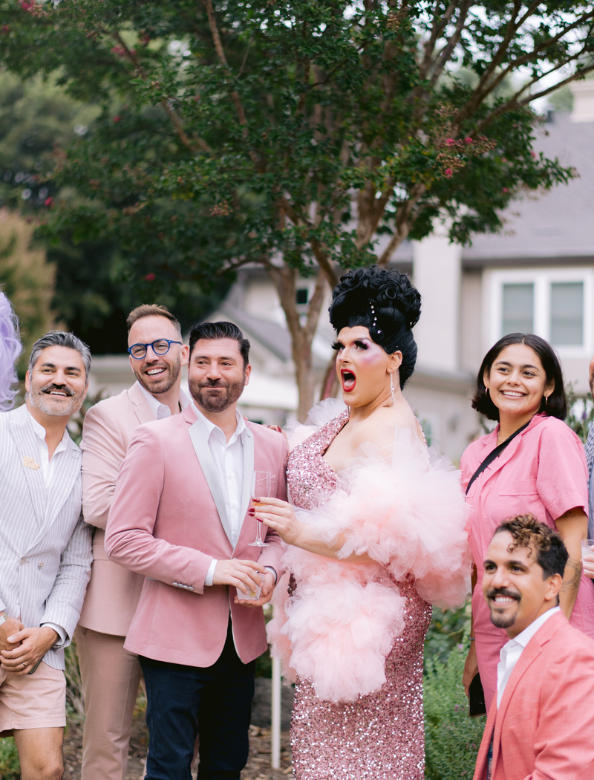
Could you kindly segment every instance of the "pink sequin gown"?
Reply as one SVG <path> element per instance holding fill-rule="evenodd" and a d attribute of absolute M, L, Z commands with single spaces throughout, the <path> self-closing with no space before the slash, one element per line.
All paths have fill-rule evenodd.
<path fill-rule="evenodd" d="M 386 660 L 386 682 L 377 693 L 359 697 L 355 702 L 335 703 L 318 699 L 310 682 L 297 678 L 291 732 L 294 777 L 298 780 L 424 780 L 423 647 L 431 616 L 431 606 L 418 595 L 411 580 L 397 583 L 401 594 L 406 597 L 405 630 L 395 643 Z M 292 451 L 288 462 L 287 478 L 292 502 L 302 509 L 312 509 L 320 497 L 333 491 L 337 484 L 337 475 L 322 457 L 332 441 L 348 421 L 348 410 L 320 429 Z"/>

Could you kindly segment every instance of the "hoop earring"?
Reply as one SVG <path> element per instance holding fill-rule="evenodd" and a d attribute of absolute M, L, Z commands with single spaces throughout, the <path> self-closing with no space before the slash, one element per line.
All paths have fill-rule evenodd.
<path fill-rule="evenodd" d="M 392 400 L 393 405 L 395 402 L 395 394 L 393 380 L 393 373 L 390 373 L 390 388 Z"/>

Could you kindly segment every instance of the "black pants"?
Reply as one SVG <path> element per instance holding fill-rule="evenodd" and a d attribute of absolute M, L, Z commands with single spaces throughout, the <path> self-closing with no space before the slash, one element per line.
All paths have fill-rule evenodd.
<path fill-rule="evenodd" d="M 200 758 L 198 780 L 239 780 L 241 771 L 247 763 L 249 748 L 248 736 L 254 687 L 255 662 L 243 664 L 235 651 L 230 622 L 223 652 L 214 665 L 202 668 L 162 662 L 139 656 L 147 689 L 147 723 L 149 734 L 149 748 L 145 780 L 191 780 L 191 765 L 196 737 L 198 733 Z"/>

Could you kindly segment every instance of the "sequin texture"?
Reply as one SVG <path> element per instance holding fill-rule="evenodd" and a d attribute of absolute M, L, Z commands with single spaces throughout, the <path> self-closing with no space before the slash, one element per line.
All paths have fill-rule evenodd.
<path fill-rule="evenodd" d="M 401 594 L 407 598 L 404 633 L 396 640 L 386 660 L 386 682 L 377 693 L 359 697 L 356 702 L 334 703 L 318 699 L 310 683 L 302 679 L 297 680 L 291 730 L 294 778 L 301 780 L 424 780 L 423 683 L 423 645 L 431 617 L 431 606 L 418 595 L 411 580 L 397 583 Z M 292 503 L 301 508 L 310 509 L 337 487 L 337 476 L 322 456 L 332 441 L 348 421 L 348 409 L 315 433 L 292 451 L 289 460 L 287 476 Z"/>

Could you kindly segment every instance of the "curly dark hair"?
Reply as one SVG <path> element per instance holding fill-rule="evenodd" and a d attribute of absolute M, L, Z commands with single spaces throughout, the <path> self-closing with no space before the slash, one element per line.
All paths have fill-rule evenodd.
<path fill-rule="evenodd" d="M 403 358 L 399 371 L 401 388 L 413 373 L 417 356 L 417 346 L 411 330 L 419 320 L 421 309 L 421 296 L 406 275 L 395 269 L 386 269 L 375 266 L 350 271 L 343 275 L 333 290 L 331 304 L 329 308 L 330 322 L 337 332 L 346 327 L 364 326 L 368 328 L 372 340 L 383 348 L 388 355 L 400 350 Z"/>
<path fill-rule="evenodd" d="M 534 546 L 537 553 L 536 561 L 543 570 L 543 580 L 558 573 L 563 577 L 569 554 L 559 534 L 546 525 L 538 521 L 530 513 L 510 518 L 499 525 L 493 535 L 508 531 L 515 541 L 508 547 L 508 552 L 512 552 L 519 547 L 526 547 Z"/>
<path fill-rule="evenodd" d="M 534 334 L 528 333 L 512 333 L 501 338 L 486 354 L 481 364 L 477 377 L 476 391 L 472 403 L 473 408 L 491 420 L 499 420 L 499 410 L 492 401 L 484 382 L 484 375 L 490 371 L 493 364 L 499 355 L 506 347 L 516 344 L 524 344 L 532 349 L 536 353 L 540 360 L 546 375 L 547 382 L 554 381 L 554 390 L 546 401 L 543 396 L 538 412 L 564 420 L 567 414 L 567 401 L 564 388 L 563 373 L 559 359 L 553 347 L 544 339 Z"/>

